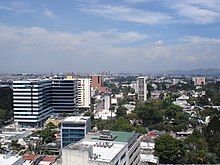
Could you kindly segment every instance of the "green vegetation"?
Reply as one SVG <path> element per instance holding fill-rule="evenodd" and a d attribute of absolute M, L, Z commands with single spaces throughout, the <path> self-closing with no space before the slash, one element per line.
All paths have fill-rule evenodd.
<path fill-rule="evenodd" d="M 12 118 L 13 116 L 13 92 L 11 88 L 0 88 L 0 124 L 3 123 L 8 120 Z"/>
<path fill-rule="evenodd" d="M 153 101 L 141 102 L 137 103 L 135 110 L 139 118 L 143 122 L 143 126 L 152 129 L 171 131 L 179 131 L 186 130 L 188 125 L 189 119 L 187 118 L 189 118 L 188 114 L 184 113 L 182 110 L 182 108 L 176 105 L 172 104 L 168 101 L 166 101 L 170 99 L 166 98 L 168 99 L 161 101 L 157 101 L 159 100 Z"/>
<path fill-rule="evenodd" d="M 186 153 L 185 152 L 183 143 L 181 141 L 177 140 L 169 135 L 163 135 L 161 136 L 155 140 L 155 152 L 154 154 L 159 157 L 160 163 L 168 164 L 172 164 L 183 163 L 183 157 L 184 157 Z"/>
<path fill-rule="evenodd" d="M 47 143 L 49 143 L 55 141 L 56 138 L 55 135 L 57 133 L 54 129 L 57 127 L 52 123 L 51 122 L 49 123 L 45 126 L 47 127 L 42 130 L 40 130 L 36 133 L 38 134 L 40 138 L 42 138 L 41 142 L 42 144 Z"/>

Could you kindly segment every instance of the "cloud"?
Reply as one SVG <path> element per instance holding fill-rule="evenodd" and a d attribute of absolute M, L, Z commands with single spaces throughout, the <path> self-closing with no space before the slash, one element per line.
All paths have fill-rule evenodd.
<path fill-rule="evenodd" d="M 119 6 L 103 5 L 92 5 L 94 6 L 81 8 L 82 11 L 92 14 L 97 15 L 110 20 L 114 20 L 121 21 L 137 23 L 153 25 L 154 24 L 161 24 L 165 22 L 170 21 L 172 18 L 169 14 L 160 12 L 148 11 L 141 10 L 139 9 L 131 8 L 123 6 Z"/>
<path fill-rule="evenodd" d="M 201 0 L 192 0 L 188 1 L 169 1 L 166 3 L 168 8 L 175 9 L 177 13 L 181 18 L 183 22 L 185 21 L 186 23 L 205 24 L 216 23 L 220 21 L 220 1 L 210 0 L 211 1 Z"/>
<path fill-rule="evenodd" d="M 110 29 L 106 31 L 94 32 L 96 31 L 87 31 L 75 34 L 74 33 L 55 31 L 49 31 L 43 28 L 37 27 L 19 27 L 3 25 L 0 25 L 0 59 L 1 57 L 0 68 L 2 72 L 48 72 L 52 69 L 56 72 L 74 71 L 87 72 L 96 72 L 107 69 L 113 72 L 142 72 L 156 70 L 164 70 L 176 68 L 180 69 L 187 68 L 194 68 L 204 66 L 218 67 L 220 47 L 220 39 L 212 38 L 205 38 L 198 36 L 187 36 L 176 41 L 176 44 L 171 45 L 162 40 L 158 40 L 152 43 L 146 42 L 149 38 L 148 34 L 143 34 L 133 31 L 125 32 L 121 32 L 116 29 Z M 137 42 L 136 46 L 130 46 Z"/>
<path fill-rule="evenodd" d="M 32 8 L 31 7 L 29 4 L 19 2 L 15 1 L 12 2 L 7 4 L 1 5 L 0 6 L 0 10 L 5 10 L 17 13 L 18 14 L 29 14 L 37 12 Z"/>
<path fill-rule="evenodd" d="M 2 59 L 0 62 L 0 68 L 6 71 L 10 69 L 14 71 L 23 70 L 26 72 L 29 70 L 36 70 L 44 71 L 50 68 L 57 68 L 57 70 L 65 70 L 74 66 L 75 66 L 75 69 L 82 70 L 88 70 L 88 67 L 94 68 L 96 62 L 100 61 L 103 68 L 107 63 L 106 59 L 111 59 L 112 55 L 108 53 L 112 51 L 116 44 L 127 45 L 125 44 L 134 43 L 146 39 L 148 35 L 135 32 L 120 32 L 115 29 L 111 29 L 106 31 L 96 32 L 92 31 L 88 31 L 76 34 L 67 32 L 49 31 L 45 29 L 37 27 L 33 27 L 29 28 L 25 27 L 17 27 L 2 25 L 0 25 L 0 36 L 1 34 L 0 43 L 0 55 Z"/>
<path fill-rule="evenodd" d="M 55 14 L 50 10 L 45 8 L 44 8 L 43 12 L 44 10 L 44 15 L 50 19 L 55 20 L 56 18 Z"/>

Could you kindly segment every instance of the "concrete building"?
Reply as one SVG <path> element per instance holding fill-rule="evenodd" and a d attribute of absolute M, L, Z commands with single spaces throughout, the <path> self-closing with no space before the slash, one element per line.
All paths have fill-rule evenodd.
<path fill-rule="evenodd" d="M 68 144 L 75 143 L 79 141 L 84 138 L 87 132 L 91 131 L 91 121 L 90 117 L 80 116 L 70 116 L 72 117 L 68 117 L 61 122 L 61 148 L 62 148 L 68 145 Z"/>
<path fill-rule="evenodd" d="M 3 148 L 0 148 L 0 164 L 3 165 L 23 165 L 23 161 L 22 156 L 17 156 L 19 155 L 15 156 L 11 155 L 11 151 L 8 150 Z"/>
<path fill-rule="evenodd" d="M 135 93 L 139 92 L 138 91 L 138 86 L 137 81 L 132 81 L 130 86 L 135 90 Z"/>
<path fill-rule="evenodd" d="M 19 126 L 26 127 L 39 127 L 43 126 L 43 122 L 51 115 L 53 108 L 51 102 L 51 84 L 52 86 L 51 80 L 29 80 L 25 81 L 14 81 L 13 84 L 13 94 L 14 116 L 14 121 L 18 122 Z"/>
<path fill-rule="evenodd" d="M 92 84 L 91 83 L 92 90 L 97 90 L 102 92 L 107 91 L 107 88 L 105 87 L 103 87 L 103 79 L 101 75 L 92 75 L 90 76 L 91 80 Z"/>
<path fill-rule="evenodd" d="M 105 96 L 104 94 L 104 109 L 109 110 L 109 109 L 111 105 L 111 96 L 106 94 Z"/>
<path fill-rule="evenodd" d="M 205 77 L 196 77 L 194 78 L 193 79 L 194 85 L 205 85 L 206 81 L 205 83 Z"/>
<path fill-rule="evenodd" d="M 145 77 L 138 77 L 137 82 L 138 100 L 142 101 L 146 101 L 147 99 L 148 92 L 147 89 L 147 78 Z"/>
<path fill-rule="evenodd" d="M 52 82 L 52 92 L 51 97 L 52 99 L 53 113 L 77 113 L 78 109 L 78 80 L 76 79 L 67 79 L 60 78 L 56 79 L 53 79 Z"/>
<path fill-rule="evenodd" d="M 111 131 L 105 130 L 98 134 L 87 135 L 87 138 L 82 140 L 77 143 L 66 146 L 62 151 L 62 157 L 63 165 L 71 165 L 73 161 L 78 165 L 137 165 L 140 160 L 140 135 L 136 133 L 129 132 L 125 132 Z"/>
<path fill-rule="evenodd" d="M 78 89 L 78 96 L 79 108 L 86 108 L 86 109 L 90 108 L 91 98 L 91 79 L 87 78 L 79 78 L 78 81 L 79 82 Z"/>
<path fill-rule="evenodd" d="M 190 104 L 186 101 L 189 100 L 189 96 L 183 95 L 181 96 L 175 99 L 177 100 L 173 102 L 173 104 L 183 107 L 187 106 Z"/>

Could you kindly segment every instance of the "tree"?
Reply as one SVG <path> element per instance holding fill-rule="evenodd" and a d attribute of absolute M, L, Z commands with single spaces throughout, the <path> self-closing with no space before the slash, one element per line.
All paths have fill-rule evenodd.
<path fill-rule="evenodd" d="M 129 132 L 134 131 L 134 127 L 132 126 L 131 125 L 129 121 L 123 117 L 118 117 L 120 118 L 117 118 L 113 124 L 112 128 L 111 129 L 111 130 L 118 131 L 122 131 Z"/>
<path fill-rule="evenodd" d="M 163 135 L 157 138 L 156 137 L 155 144 L 155 150 L 154 154 L 159 157 L 160 164 L 161 163 L 166 164 L 171 164 L 184 163 L 184 159 L 183 159 L 185 155 L 186 151 L 184 147 L 182 142 L 178 140 L 175 139 L 169 135 L 165 134 L 167 135 Z"/>
<path fill-rule="evenodd" d="M 187 163 L 190 164 L 198 164 L 211 163 L 212 160 L 209 160 L 208 155 L 208 143 L 206 141 L 205 137 L 197 130 L 195 130 L 192 135 L 190 135 L 186 138 L 184 142 L 187 148 L 187 156 L 186 154 L 187 159 Z"/>
<path fill-rule="evenodd" d="M 159 111 L 161 108 L 161 104 L 158 102 L 154 102 L 148 101 L 150 102 L 141 103 L 143 102 L 138 102 L 135 108 L 135 112 L 136 111 L 139 118 L 142 119 L 143 124 L 145 127 L 149 127 L 148 126 L 156 124 L 162 121 L 163 119 L 161 112 Z"/>
<path fill-rule="evenodd" d="M 214 153 L 216 153 L 217 156 L 220 161 L 220 112 L 216 112 L 216 115 L 212 117 L 208 125 L 204 130 L 205 136 L 209 145 L 209 150 Z"/>
<path fill-rule="evenodd" d="M 18 151 L 22 150 L 21 149 L 21 146 L 18 142 L 18 140 L 12 140 L 11 142 L 11 146 L 13 150 Z"/>
<path fill-rule="evenodd" d="M 126 111 L 127 113 L 127 110 L 124 106 L 120 105 L 117 109 L 116 114 L 117 119 L 119 117 L 123 117 L 127 115 Z"/>
<path fill-rule="evenodd" d="M 159 98 L 161 101 L 164 100 L 164 96 L 165 98 L 164 93 L 160 93 Z"/>
<path fill-rule="evenodd" d="M 48 128 L 53 129 L 57 127 L 51 122 L 50 122 L 45 126 Z"/>
<path fill-rule="evenodd" d="M 147 133 L 147 129 L 144 127 L 140 125 L 137 125 L 136 127 L 136 131 L 135 132 L 143 134 Z"/>
<path fill-rule="evenodd" d="M 49 143 L 54 141 L 55 139 L 55 132 L 50 129 L 52 128 L 48 128 L 48 127 L 44 129 L 39 132 L 39 136 L 42 138 L 42 142 L 45 143 Z"/>

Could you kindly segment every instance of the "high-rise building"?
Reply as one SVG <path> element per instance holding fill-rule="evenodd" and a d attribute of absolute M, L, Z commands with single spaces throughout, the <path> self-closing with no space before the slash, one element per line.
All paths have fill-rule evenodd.
<path fill-rule="evenodd" d="M 62 148 L 72 143 L 75 143 L 79 141 L 84 138 L 87 132 L 91 131 L 91 121 L 90 117 L 80 116 L 70 116 L 72 117 L 68 117 L 61 122 L 61 148 Z"/>
<path fill-rule="evenodd" d="M 78 80 L 76 79 L 67 79 L 59 78 L 57 79 L 52 79 L 52 96 L 51 94 L 52 99 L 53 113 L 77 113 L 78 109 Z"/>
<path fill-rule="evenodd" d="M 23 127 L 39 127 L 43 126 L 44 121 L 53 113 L 61 113 L 78 114 L 78 79 L 68 79 L 58 78 L 60 79 L 44 80 L 38 80 L 16 81 L 13 82 L 13 91 L 14 113 L 14 121 L 19 122 L 17 123 Z"/>
<path fill-rule="evenodd" d="M 19 125 L 23 127 L 40 127 L 42 126 L 44 121 L 51 115 L 53 108 L 51 104 L 51 87 L 52 85 L 51 80 L 29 80 L 25 81 L 14 81 L 13 84 L 13 94 L 14 116 L 14 121 L 18 122 Z"/>
<path fill-rule="evenodd" d="M 91 79 L 89 78 L 79 78 L 78 81 L 79 82 L 78 87 L 78 98 L 79 108 L 90 108 L 91 98 Z"/>
<path fill-rule="evenodd" d="M 91 75 L 90 77 L 92 82 L 91 86 L 93 90 L 98 90 L 102 92 L 107 90 L 107 88 L 105 87 L 103 87 L 103 79 L 101 75 Z"/>
<path fill-rule="evenodd" d="M 63 165 L 71 165 L 73 161 L 78 165 L 101 165 L 99 164 L 106 165 L 137 165 L 140 161 L 140 143 L 141 141 L 140 134 L 131 132 L 124 132 L 104 130 L 97 134 L 87 135 L 86 139 L 84 139 L 74 144 L 70 144 L 62 149 L 62 161 Z"/>
<path fill-rule="evenodd" d="M 109 109 L 111 105 L 111 96 L 109 94 L 105 94 L 107 95 L 104 95 L 104 109 L 109 110 Z"/>
<path fill-rule="evenodd" d="M 148 93 L 147 88 L 147 78 L 145 77 L 138 77 L 137 82 L 137 86 L 138 100 L 142 101 L 146 101 L 148 97 L 147 98 Z"/>

